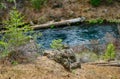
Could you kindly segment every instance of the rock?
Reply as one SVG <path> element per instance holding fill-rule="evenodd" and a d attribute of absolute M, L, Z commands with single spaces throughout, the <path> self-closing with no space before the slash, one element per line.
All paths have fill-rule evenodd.
<path fill-rule="evenodd" d="M 103 11 L 104 13 L 108 13 L 108 9 L 104 9 Z"/>
<path fill-rule="evenodd" d="M 55 55 L 54 50 L 45 50 L 43 54 L 43 56 L 47 56 L 49 59 L 53 59 L 54 55 Z"/>
<path fill-rule="evenodd" d="M 84 63 L 89 62 L 89 58 L 90 60 L 89 56 L 84 56 L 80 58 L 81 62 Z"/>
<path fill-rule="evenodd" d="M 82 54 L 81 52 L 80 59 L 81 63 L 94 62 L 98 60 L 98 55 L 92 52 L 83 52 Z"/>
<path fill-rule="evenodd" d="M 116 59 L 115 57 L 116 60 L 120 60 L 120 51 L 117 51 L 116 54 Z"/>
<path fill-rule="evenodd" d="M 84 45 L 80 45 L 76 46 L 72 47 L 72 48 L 75 53 L 79 53 L 87 49 L 86 48 Z"/>
<path fill-rule="evenodd" d="M 104 38 L 107 44 L 112 43 L 113 43 L 117 40 L 116 39 L 113 35 L 111 32 L 111 34 L 107 32 L 103 38 Z"/>
<path fill-rule="evenodd" d="M 63 65 L 64 67 L 65 68 L 70 71 L 72 70 L 70 69 L 81 68 L 81 64 L 79 59 L 77 60 L 76 56 L 73 51 L 72 49 L 64 49 L 62 50 L 53 50 L 47 51 L 49 50 L 45 51 L 44 52 L 44 56 L 48 56 L 47 57 L 54 60 L 59 63 Z"/>
<path fill-rule="evenodd" d="M 118 33 L 120 34 L 120 24 L 117 24 Z"/>
<path fill-rule="evenodd" d="M 47 2 L 50 2 L 48 3 L 52 5 L 50 5 L 53 9 L 58 8 L 62 8 L 63 6 L 63 2 L 60 0 L 52 0 Z"/>
<path fill-rule="evenodd" d="M 63 4 L 62 6 L 62 3 L 57 4 L 59 3 L 54 3 L 52 7 L 53 9 L 56 8 L 62 8 Z"/>

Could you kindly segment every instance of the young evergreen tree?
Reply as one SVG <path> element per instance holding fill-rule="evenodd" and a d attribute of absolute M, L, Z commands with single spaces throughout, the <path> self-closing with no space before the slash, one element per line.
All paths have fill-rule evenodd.
<path fill-rule="evenodd" d="M 0 46 L 3 48 L 1 52 L 2 52 L 5 57 L 9 52 L 16 50 L 17 50 L 18 47 L 22 45 L 27 43 L 29 41 L 29 37 L 25 34 L 27 33 L 32 29 L 28 26 L 23 24 L 26 24 L 23 22 L 23 18 L 25 17 L 21 16 L 21 15 L 16 9 L 12 9 L 14 10 L 11 10 L 9 16 L 10 16 L 8 20 L 4 21 L 5 26 L 6 30 L 6 31 L 3 35 L 3 36 L 0 41 Z"/>

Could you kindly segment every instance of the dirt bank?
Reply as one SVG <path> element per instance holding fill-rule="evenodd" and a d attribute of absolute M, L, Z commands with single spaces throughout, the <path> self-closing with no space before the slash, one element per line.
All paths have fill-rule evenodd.
<path fill-rule="evenodd" d="M 68 19 L 75 18 L 83 16 L 86 17 L 87 20 L 99 18 L 110 20 L 120 20 L 120 2 L 118 2 L 114 1 L 112 4 L 108 4 L 103 1 L 100 6 L 96 7 L 91 6 L 91 5 L 89 1 L 91 0 L 59 0 L 61 1 L 57 0 L 58 1 L 54 0 L 49 0 L 47 4 L 43 6 L 40 10 L 35 10 L 28 1 L 26 1 L 20 0 L 24 2 L 19 3 L 18 9 L 19 9 L 24 16 L 25 14 L 25 21 L 27 22 L 34 21 L 34 23 L 40 24 L 45 23 L 51 21 L 57 21 L 64 20 Z M 0 14 L 1 19 L 5 19 L 7 16 L 7 14 L 12 6 L 10 5 L 12 4 L 7 4 L 10 6 L 6 9 L 8 10 L 4 10 L 0 11 L 1 16 Z"/>
<path fill-rule="evenodd" d="M 90 65 L 86 64 L 82 64 L 82 69 L 78 69 L 74 70 L 71 72 L 66 71 L 63 67 L 63 66 L 51 60 L 50 60 L 46 57 L 38 57 L 38 58 L 34 63 L 28 64 L 23 64 L 15 66 L 4 66 L 0 65 L 0 79 L 120 79 L 120 74 L 119 76 L 120 70 L 120 68 L 118 67 L 114 67 L 104 66 L 106 67 L 100 66 Z"/>

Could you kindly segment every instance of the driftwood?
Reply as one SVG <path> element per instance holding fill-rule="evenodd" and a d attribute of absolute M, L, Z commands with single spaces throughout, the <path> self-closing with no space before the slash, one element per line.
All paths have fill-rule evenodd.
<path fill-rule="evenodd" d="M 45 24 L 38 25 L 32 26 L 31 27 L 35 30 L 37 30 L 43 28 L 47 28 L 51 26 L 59 26 L 68 25 L 80 22 L 83 22 L 85 19 L 85 17 L 80 17 L 82 18 L 78 18 L 67 20 L 62 21 L 58 22 L 53 22 Z"/>

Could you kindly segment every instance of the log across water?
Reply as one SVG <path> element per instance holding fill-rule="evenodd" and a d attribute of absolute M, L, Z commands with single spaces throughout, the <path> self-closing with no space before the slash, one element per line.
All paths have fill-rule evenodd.
<path fill-rule="evenodd" d="M 62 21 L 58 22 L 52 22 L 45 24 L 38 25 L 32 26 L 31 27 L 36 30 L 43 28 L 47 28 L 51 26 L 60 26 L 74 24 L 80 22 L 81 22 L 85 21 L 85 17 L 82 17 L 78 18 L 67 20 Z"/>

